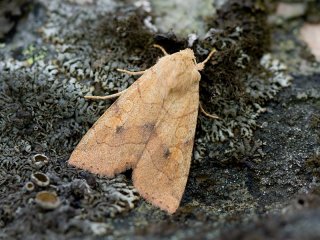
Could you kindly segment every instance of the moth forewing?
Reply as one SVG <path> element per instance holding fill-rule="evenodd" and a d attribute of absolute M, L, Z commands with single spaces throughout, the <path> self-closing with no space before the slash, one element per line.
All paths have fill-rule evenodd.
<path fill-rule="evenodd" d="M 198 71 L 203 68 L 204 62 L 196 65 L 194 54 L 191 49 L 186 49 L 176 53 L 164 56 L 151 68 L 143 72 L 142 76 L 120 96 L 114 104 L 110 107 L 106 111 L 86 134 L 73 152 L 69 160 L 70 164 L 91 172 L 111 177 L 130 168 L 133 168 L 133 181 L 134 185 L 142 196 L 151 203 L 170 213 L 174 213 L 179 206 L 186 184 L 189 172 L 199 104 L 199 85 L 200 75 Z"/>

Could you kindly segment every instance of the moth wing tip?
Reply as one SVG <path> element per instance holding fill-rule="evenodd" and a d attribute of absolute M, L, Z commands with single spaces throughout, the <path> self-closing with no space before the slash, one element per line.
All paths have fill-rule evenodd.
<path fill-rule="evenodd" d="M 140 185 L 135 178 L 133 178 L 133 183 L 135 187 L 141 196 L 154 206 L 158 207 L 162 210 L 165 211 L 170 214 L 174 214 L 178 208 L 181 201 L 171 195 L 166 193 L 162 193 L 161 194 L 161 189 L 157 189 L 160 193 L 156 194 L 154 192 L 150 192 L 145 188 L 151 188 L 149 187 L 144 188 L 143 182 L 144 184 L 143 180 Z"/>
<path fill-rule="evenodd" d="M 73 156 L 75 155 L 72 153 L 67 162 L 68 162 L 69 165 L 73 166 L 77 166 L 78 164 L 77 158 Z"/>
<path fill-rule="evenodd" d="M 178 208 L 179 206 L 179 202 L 171 196 L 168 196 L 164 195 L 160 197 L 153 197 L 142 192 L 138 190 L 138 191 L 143 198 L 144 198 L 153 205 L 168 213 L 169 214 L 174 214 Z"/>

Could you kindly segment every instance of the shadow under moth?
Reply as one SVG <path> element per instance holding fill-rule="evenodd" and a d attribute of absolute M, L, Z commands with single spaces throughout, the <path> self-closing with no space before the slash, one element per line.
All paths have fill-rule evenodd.
<path fill-rule="evenodd" d="M 88 99 L 105 99 L 118 96 L 120 97 L 112 104 L 85 135 L 73 152 L 69 160 L 69 164 L 95 173 L 111 177 L 128 169 L 133 168 L 132 178 L 134 186 L 143 198 L 169 213 L 174 213 L 179 206 L 186 184 L 189 172 L 193 146 L 199 106 L 199 82 L 201 77 L 200 72 L 215 51 L 211 51 L 205 61 L 197 63 L 192 49 L 186 49 L 170 55 L 160 46 L 156 45 L 165 55 L 153 66 L 145 71 L 137 72 L 132 72 L 124 70 L 118 70 L 133 75 L 143 74 L 129 88 L 119 93 L 103 97 L 96 96 L 86 97 Z"/>

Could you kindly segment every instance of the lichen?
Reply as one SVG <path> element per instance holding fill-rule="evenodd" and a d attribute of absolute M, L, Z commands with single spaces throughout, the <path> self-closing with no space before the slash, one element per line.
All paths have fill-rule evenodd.
<path fill-rule="evenodd" d="M 65 217 L 65 220 L 77 216 L 78 208 L 87 213 L 86 217 L 94 221 L 102 220 L 107 216 L 115 216 L 134 207 L 138 198 L 136 192 L 124 177 L 111 180 L 102 178 L 92 182 L 93 177 L 82 178 L 83 172 L 68 166 L 66 162 L 69 154 L 73 150 L 80 138 L 96 120 L 110 103 L 102 102 L 88 102 L 83 99 L 83 95 L 92 95 L 97 91 L 93 86 L 102 85 L 101 93 L 105 94 L 109 91 L 117 91 L 121 88 L 126 88 L 133 79 L 125 78 L 113 71 L 114 66 L 119 67 L 118 59 L 104 58 L 108 53 L 101 49 L 106 46 L 105 39 L 102 33 L 100 22 L 93 24 L 93 20 L 108 14 L 117 4 L 112 1 L 100 1 L 91 6 L 92 12 L 88 11 L 87 6 L 73 5 L 63 1 L 38 1 L 46 8 L 48 15 L 45 23 L 40 30 L 42 37 L 46 42 L 41 44 L 27 43 L 21 51 L 2 49 L 6 57 L 0 60 L 0 69 L 2 73 L 0 89 L 0 99 L 6 106 L 2 103 L 0 124 L 1 134 L 1 158 L 0 165 L 1 193 L 0 204 L 6 211 L 0 213 L 1 226 L 6 226 L 13 222 L 28 221 L 30 224 L 19 227 L 14 230 L 9 227 L 7 232 L 15 231 L 19 235 L 19 229 L 36 229 L 41 220 L 41 213 L 35 208 L 32 200 L 40 189 L 36 188 L 32 191 L 25 191 L 24 186 L 30 179 L 31 174 L 40 171 L 45 173 L 50 179 L 50 185 L 42 186 L 43 190 L 55 190 L 61 199 L 61 205 L 53 210 L 53 215 L 63 212 L 75 212 Z M 35 164 L 34 156 L 40 152 L 49 160 L 43 164 Z M 92 34 L 95 30 L 101 38 L 89 34 L 83 39 L 83 27 L 89 28 Z M 54 219 L 58 223 L 60 218 Z"/>

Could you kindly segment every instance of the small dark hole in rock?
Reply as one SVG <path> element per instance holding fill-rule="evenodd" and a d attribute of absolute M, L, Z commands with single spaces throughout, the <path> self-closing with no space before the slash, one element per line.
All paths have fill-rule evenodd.
<path fill-rule="evenodd" d="M 303 199 L 299 199 L 298 202 L 300 205 L 304 205 L 305 201 Z"/>

